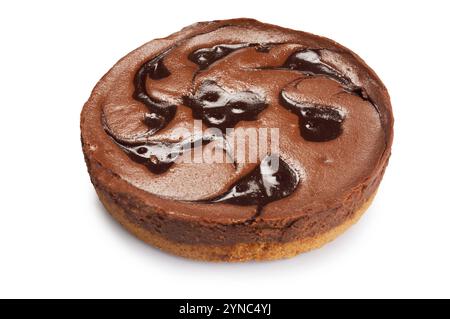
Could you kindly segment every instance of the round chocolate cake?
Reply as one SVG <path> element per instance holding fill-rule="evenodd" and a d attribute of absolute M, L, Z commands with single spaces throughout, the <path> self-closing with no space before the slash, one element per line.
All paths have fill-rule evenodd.
<path fill-rule="evenodd" d="M 175 254 L 195 259 L 225 261 L 261 260 L 289 257 L 318 247 L 335 238 L 358 219 L 373 199 L 387 165 L 393 137 L 393 117 L 387 90 L 373 71 L 353 52 L 329 39 L 248 19 L 235 19 L 194 24 L 166 38 L 151 41 L 122 58 L 97 84 L 81 113 L 81 135 L 83 150 L 91 180 L 101 201 L 114 218 L 138 237 L 150 244 Z"/>

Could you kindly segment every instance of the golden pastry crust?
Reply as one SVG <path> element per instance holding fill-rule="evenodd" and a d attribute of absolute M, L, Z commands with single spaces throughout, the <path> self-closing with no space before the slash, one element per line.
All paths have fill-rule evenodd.
<path fill-rule="evenodd" d="M 96 189 L 99 198 L 108 212 L 127 230 L 143 241 L 164 251 L 180 256 L 203 261 L 226 262 L 241 262 L 255 260 L 260 261 L 290 258 L 302 253 L 319 248 L 333 240 L 355 223 L 357 222 L 370 205 L 375 195 L 375 193 L 358 209 L 347 219 L 337 226 L 325 232 L 314 236 L 288 242 L 283 242 L 269 243 L 265 242 L 257 243 L 242 243 L 231 245 L 212 245 L 198 244 L 194 245 L 176 242 L 165 238 L 158 234 L 151 232 L 128 219 L 124 209 L 118 205 L 112 200 L 100 189 Z"/>

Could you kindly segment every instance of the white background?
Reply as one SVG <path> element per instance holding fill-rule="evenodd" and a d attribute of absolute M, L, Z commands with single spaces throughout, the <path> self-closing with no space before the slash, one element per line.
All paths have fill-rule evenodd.
<path fill-rule="evenodd" d="M 1 120 L 0 297 L 146 297 L 150 298 L 243 297 L 253 298 L 350 297 L 450 297 L 450 176 L 449 33 L 450 27 L 448 1 L 373 1 L 231 1 L 147 1 L 65 2 L 67 1 L 2 1 L 0 5 L 0 72 Z M 354 50 L 373 67 L 389 89 L 396 119 L 393 155 L 376 200 L 360 222 L 335 241 L 323 248 L 289 260 L 262 263 L 218 264 L 191 261 L 161 253 L 131 236 L 109 217 L 97 199 L 85 168 L 79 137 L 79 114 L 97 80 L 122 56 L 147 41 L 168 35 L 193 22 L 234 17 L 252 17 L 264 21 L 329 37 Z"/>

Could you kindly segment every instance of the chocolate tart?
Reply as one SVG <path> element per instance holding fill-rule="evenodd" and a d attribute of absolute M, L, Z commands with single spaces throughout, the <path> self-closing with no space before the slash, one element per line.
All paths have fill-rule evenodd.
<path fill-rule="evenodd" d="M 383 176 L 390 154 L 393 135 L 393 117 L 388 93 L 380 79 L 355 53 L 329 39 L 248 19 L 235 19 L 197 23 L 167 37 L 150 41 L 122 58 L 97 84 L 81 113 L 81 133 L 82 147 L 91 180 L 101 201 L 112 216 L 131 232 L 149 244 L 177 255 L 201 260 L 224 261 L 266 260 L 290 257 L 321 246 L 333 239 L 358 220 L 373 198 Z M 260 135 L 275 128 L 279 138 L 271 140 L 265 149 L 258 144 L 258 159 L 236 158 L 235 143 L 247 137 L 234 134 L 238 129 L 256 131 Z M 225 161 L 211 161 L 195 158 L 196 151 L 206 151 L 213 144 L 216 154 L 224 155 Z M 251 150 L 256 141 L 250 139 L 242 144 L 244 149 Z M 200 123 L 200 134 L 195 133 L 195 123 Z"/>

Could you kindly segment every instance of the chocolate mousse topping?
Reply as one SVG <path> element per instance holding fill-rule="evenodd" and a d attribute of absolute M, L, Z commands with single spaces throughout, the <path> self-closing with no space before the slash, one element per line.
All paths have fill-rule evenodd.
<path fill-rule="evenodd" d="M 258 241 L 289 241 L 322 232 L 343 222 L 374 193 L 386 167 L 392 141 L 392 114 L 387 91 L 373 71 L 351 51 L 328 39 L 247 19 L 198 23 L 168 37 L 152 41 L 134 51 L 118 62 L 98 84 L 83 111 L 81 121 L 83 148 L 91 177 L 96 188 L 126 210 L 130 220 L 153 232 L 180 242 L 225 244 Z M 226 146 L 229 128 L 277 128 L 279 132 L 279 151 L 275 154 L 268 152 L 259 162 L 193 163 L 182 162 L 182 158 L 217 141 Z M 192 129 L 194 120 L 200 120 L 203 130 L 215 129 L 224 134 L 179 135 L 179 129 Z M 232 152 L 225 147 L 223 151 L 233 158 Z"/>

